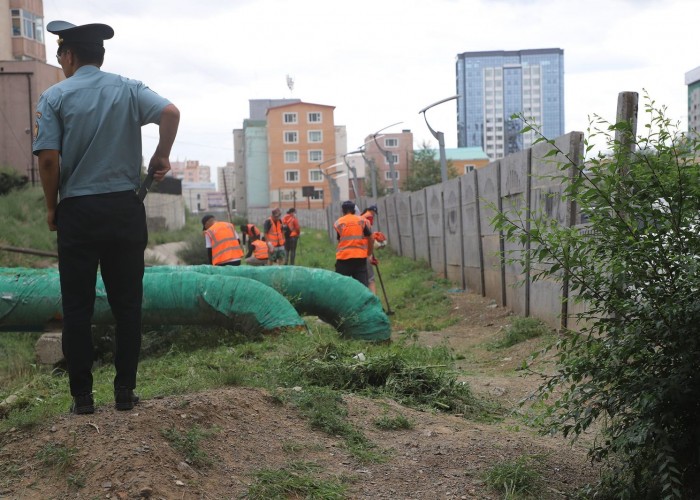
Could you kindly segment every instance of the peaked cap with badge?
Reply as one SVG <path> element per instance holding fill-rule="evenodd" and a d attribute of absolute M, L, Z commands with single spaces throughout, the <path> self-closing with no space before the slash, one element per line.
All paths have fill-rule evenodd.
<path fill-rule="evenodd" d="M 114 30 L 109 26 L 105 24 L 96 23 L 77 26 L 71 23 L 60 20 L 49 22 L 46 26 L 46 30 L 59 36 L 58 43 L 60 47 L 64 43 L 72 43 L 89 44 L 103 46 L 103 41 L 110 39 L 114 36 Z"/>

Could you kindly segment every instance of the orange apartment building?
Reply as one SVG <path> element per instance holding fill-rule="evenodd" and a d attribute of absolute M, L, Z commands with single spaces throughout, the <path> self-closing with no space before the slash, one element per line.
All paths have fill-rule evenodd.
<path fill-rule="evenodd" d="M 295 206 L 314 209 L 322 208 L 329 204 L 332 196 L 327 175 L 333 176 L 339 167 L 331 167 L 343 159 L 337 159 L 338 152 L 336 146 L 336 128 L 334 122 L 334 106 L 300 102 L 271 107 L 267 112 L 267 133 L 269 176 L 269 197 L 271 206 L 278 206 L 285 209 Z"/>

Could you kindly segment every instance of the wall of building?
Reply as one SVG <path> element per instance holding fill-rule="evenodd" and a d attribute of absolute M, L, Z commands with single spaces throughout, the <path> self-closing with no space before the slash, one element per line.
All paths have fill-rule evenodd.
<path fill-rule="evenodd" d="M 11 167 L 23 175 L 38 182 L 38 174 L 36 170 L 36 161 L 32 154 L 32 145 L 35 121 L 34 115 L 39 97 L 44 90 L 63 79 L 62 69 L 37 61 L 0 61 L 0 116 L 4 116 L 3 125 L 0 129 L 0 165 Z"/>
<path fill-rule="evenodd" d="M 37 39 L 13 36 L 13 31 L 11 9 L 20 9 L 43 18 L 43 4 L 42 0 L 0 0 L 0 61 L 21 60 L 35 60 L 41 62 L 46 62 L 46 49 L 44 43 L 43 19 L 39 19 L 38 28 Z"/>
<path fill-rule="evenodd" d="M 186 222 L 185 207 L 184 200 L 182 195 L 170 194 L 153 192 L 149 192 L 144 201 L 147 218 L 147 224 L 150 230 L 178 230 L 185 226 Z"/>
<path fill-rule="evenodd" d="M 332 195 L 323 176 L 316 173 L 319 168 L 325 168 L 334 163 L 333 159 L 337 156 L 336 149 L 336 129 L 334 123 L 334 107 L 330 106 L 301 102 L 270 108 L 267 113 L 267 126 L 269 181 L 269 199 L 271 204 L 285 209 L 293 206 L 297 202 L 305 199 L 302 192 L 302 186 L 311 186 L 323 192 L 323 199 L 310 199 L 313 208 L 322 208 Z M 311 115 L 320 117 L 320 121 L 310 121 Z M 295 116 L 297 121 L 289 122 Z M 313 136 L 320 133 L 320 137 Z"/>
<path fill-rule="evenodd" d="M 697 134 L 700 129 L 700 67 L 698 67 L 685 74 L 685 84 L 687 85 L 688 99 L 688 131 Z"/>
<path fill-rule="evenodd" d="M 246 198 L 247 202 L 246 206 L 248 211 L 253 208 L 270 207 L 270 201 L 267 132 L 264 122 L 251 122 L 244 125 L 244 138 L 246 155 L 245 164 L 245 180 Z"/>
<path fill-rule="evenodd" d="M 459 54 L 456 64 L 457 93 L 459 97 L 457 103 L 458 146 L 463 147 L 481 147 L 492 160 L 528 148 L 534 139 L 533 133 L 520 134 L 523 125 L 521 120 L 512 118 L 513 114 L 523 113 L 541 126 L 543 134 L 548 137 L 556 137 L 564 133 L 564 85 L 563 50 L 554 48 L 513 51 L 496 51 L 468 52 Z"/>
<path fill-rule="evenodd" d="M 235 204 L 238 214 L 247 214 L 246 178 L 246 173 L 245 168 L 246 162 L 245 137 L 243 129 L 234 129 L 233 134 L 234 156 L 235 182 Z"/>
<path fill-rule="evenodd" d="M 376 180 L 378 189 L 382 187 L 388 190 L 393 190 L 393 184 L 390 175 L 390 165 L 382 149 L 395 156 L 394 169 L 398 176 L 397 183 L 399 189 L 401 189 L 408 176 L 410 166 L 413 160 L 414 152 L 413 135 L 410 130 L 404 130 L 399 133 L 381 133 L 375 141 L 372 136 L 365 137 L 365 156 L 369 159 L 373 161 L 377 171 L 377 176 Z"/>

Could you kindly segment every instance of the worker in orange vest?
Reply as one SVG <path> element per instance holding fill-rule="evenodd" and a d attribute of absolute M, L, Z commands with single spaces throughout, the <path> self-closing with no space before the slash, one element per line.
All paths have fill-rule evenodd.
<path fill-rule="evenodd" d="M 252 240 L 252 236 L 257 236 L 257 238 L 261 238 L 261 234 L 259 229 L 253 224 L 240 224 L 240 229 L 242 237 L 242 244 L 244 245 L 248 244 L 248 251 L 251 248 L 250 243 Z"/>
<path fill-rule="evenodd" d="M 367 259 L 373 255 L 373 238 L 370 225 L 366 219 L 355 214 L 355 204 L 351 201 L 346 201 L 341 205 L 343 214 L 334 224 L 338 239 L 335 269 L 337 273 L 354 278 L 368 287 L 367 264 Z"/>
<path fill-rule="evenodd" d="M 296 209 L 292 207 L 288 209 L 288 210 L 282 221 L 285 232 L 285 248 L 286 254 L 285 265 L 289 264 L 291 265 L 295 265 L 295 259 L 297 244 L 300 233 L 300 226 L 296 214 Z"/>
<path fill-rule="evenodd" d="M 372 292 L 376 294 L 375 274 L 374 271 L 373 266 L 378 265 L 378 261 L 373 253 L 368 253 L 366 267 L 367 265 L 368 287 Z M 370 230 L 372 227 L 378 210 L 376 205 L 372 205 L 362 212 L 361 217 L 365 218 L 370 226 Z M 373 246 L 374 245 L 367 244 L 373 248 Z"/>
<path fill-rule="evenodd" d="M 248 252 L 245 257 L 246 264 L 254 266 L 264 266 L 268 265 L 269 251 L 267 244 L 254 234 L 251 238 Z"/>
<path fill-rule="evenodd" d="M 285 239 L 283 231 L 283 225 L 281 221 L 281 211 L 278 207 L 271 211 L 271 217 L 265 220 L 263 228 L 264 237 L 269 249 L 269 265 L 279 264 L 283 264 L 286 258 L 285 243 Z"/>
<path fill-rule="evenodd" d="M 235 266 L 240 266 L 243 252 L 239 238 L 234 225 L 227 222 L 217 221 L 214 215 L 209 214 L 202 217 L 202 222 L 209 263 L 218 266 L 228 265 Z"/>

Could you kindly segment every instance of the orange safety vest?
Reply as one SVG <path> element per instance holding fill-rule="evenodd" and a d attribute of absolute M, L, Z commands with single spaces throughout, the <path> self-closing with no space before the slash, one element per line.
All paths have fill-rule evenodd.
<path fill-rule="evenodd" d="M 253 224 L 247 224 L 246 226 L 248 233 L 246 233 L 250 236 L 256 235 L 260 238 L 260 232 L 257 227 Z"/>
<path fill-rule="evenodd" d="M 371 229 L 373 224 L 373 220 L 374 218 L 372 213 L 371 212 L 367 212 L 367 213 L 361 215 L 360 217 L 364 218 L 367 222 L 368 227 Z M 370 238 L 366 237 L 366 244 L 368 249 L 367 256 L 368 258 L 369 256 L 369 239 Z"/>
<path fill-rule="evenodd" d="M 267 260 L 269 257 L 268 245 L 264 242 L 260 240 L 256 240 L 251 243 L 254 248 L 253 255 L 256 259 L 261 260 Z"/>
<path fill-rule="evenodd" d="M 208 229 L 204 232 L 209 236 L 211 242 L 212 256 L 212 264 L 214 265 L 243 258 L 244 253 L 238 240 L 235 228 L 232 224 L 225 222 L 217 221 Z"/>
<path fill-rule="evenodd" d="M 337 245 L 336 260 L 345 260 L 355 258 L 367 258 L 368 254 L 368 241 L 364 233 L 365 228 L 369 226 L 366 219 L 352 214 L 348 214 L 336 220 L 334 227 L 340 237 Z"/>
<path fill-rule="evenodd" d="M 266 241 L 270 243 L 274 247 L 279 247 L 284 246 L 285 240 L 284 235 L 282 229 L 282 222 L 280 221 L 275 222 L 272 218 L 268 218 L 271 224 L 269 232 L 265 234 Z"/>
<path fill-rule="evenodd" d="M 282 220 L 283 224 L 287 226 L 290 230 L 290 237 L 298 237 L 300 233 L 300 226 L 296 217 L 291 214 L 286 214 Z"/>

